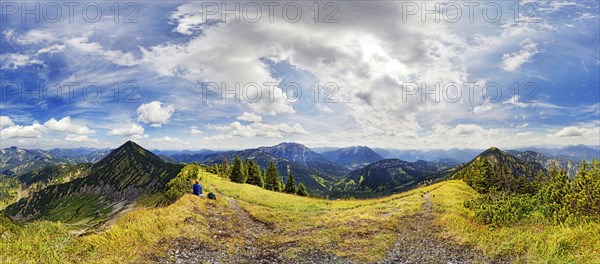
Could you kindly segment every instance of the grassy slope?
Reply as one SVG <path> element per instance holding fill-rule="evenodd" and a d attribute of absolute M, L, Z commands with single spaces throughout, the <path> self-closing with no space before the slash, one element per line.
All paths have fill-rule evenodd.
<path fill-rule="evenodd" d="M 207 223 L 216 216 L 225 217 L 233 213 L 225 196 L 235 198 L 238 204 L 260 221 L 268 223 L 277 231 L 260 239 L 260 243 L 278 244 L 289 243 L 285 253 L 292 257 L 311 247 L 359 261 L 374 261 L 385 257 L 387 249 L 395 244 L 395 232 L 402 223 L 399 217 L 416 212 L 424 201 L 422 194 L 429 191 L 439 213 L 438 223 L 448 227 L 446 235 L 455 237 L 462 243 L 472 244 L 492 255 L 516 253 L 526 257 L 519 259 L 524 261 L 565 262 L 572 261 L 583 263 L 599 259 L 600 238 L 594 235 L 600 232 L 599 226 L 595 224 L 574 228 L 553 226 L 545 223 L 525 223 L 513 228 L 493 229 L 473 223 L 470 219 L 471 212 L 461 206 L 463 201 L 477 195 L 470 187 L 459 181 L 449 181 L 384 198 L 368 200 L 348 200 L 334 201 L 270 192 L 254 186 L 235 184 L 208 174 L 204 184 L 207 191 L 217 192 L 221 199 L 214 201 L 186 195 L 168 207 L 136 210 L 118 219 L 113 227 L 102 233 L 78 237 L 68 235 L 68 226 L 63 224 L 41 221 L 22 227 L 15 227 L 0 217 L 0 234 L 9 229 L 0 240 L 0 263 L 64 263 L 75 262 L 98 263 L 133 263 L 145 260 L 149 254 L 161 254 L 166 248 L 165 241 L 178 237 L 185 237 L 211 245 L 213 240 L 209 238 L 212 230 L 208 230 Z M 231 247 L 243 244 L 235 235 L 226 242 Z M 223 230 L 233 229 L 234 222 L 221 222 L 218 227 Z"/>
<path fill-rule="evenodd" d="M 493 228 L 473 222 L 473 212 L 463 207 L 463 202 L 478 195 L 473 189 L 461 181 L 447 181 L 437 189 L 431 192 L 432 199 L 440 214 L 436 222 L 447 228 L 446 235 L 455 239 L 462 243 L 468 243 L 480 249 L 487 255 L 495 256 L 502 255 L 512 256 L 516 262 L 537 263 L 600 263 L 600 223 L 590 223 L 577 226 L 563 226 L 550 224 L 543 216 L 538 215 L 509 227 Z"/>

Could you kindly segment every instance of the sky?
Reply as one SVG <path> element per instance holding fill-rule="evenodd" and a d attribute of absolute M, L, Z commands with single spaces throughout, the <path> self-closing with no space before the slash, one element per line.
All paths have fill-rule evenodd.
<path fill-rule="evenodd" d="M 485 148 L 492 146 L 503 148 L 577 144 L 600 145 L 600 33 L 599 2 L 595 1 L 521 1 L 443 2 L 428 1 L 272 2 L 162 2 L 158 1 L 122 2 L 3 2 L 0 7 L 0 147 L 17 146 L 27 148 L 115 147 L 130 139 L 151 149 L 241 149 L 295 141 L 311 147 L 342 147 L 356 145 L 401 149 Z"/>

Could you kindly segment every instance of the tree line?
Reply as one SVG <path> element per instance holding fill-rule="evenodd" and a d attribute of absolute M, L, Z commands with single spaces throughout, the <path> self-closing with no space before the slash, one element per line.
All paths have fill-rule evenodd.
<path fill-rule="evenodd" d="M 597 158 L 588 162 L 584 160 L 581 164 L 578 172 L 572 179 L 568 177 L 566 172 L 554 165 L 546 173 L 538 172 L 533 179 L 520 175 L 511 175 L 505 165 L 498 167 L 492 165 L 484 158 L 474 161 L 466 171 L 457 176 L 483 195 L 475 199 L 464 202 L 466 207 L 474 210 L 476 218 L 486 224 L 490 224 L 494 226 L 506 226 L 538 213 L 555 223 L 564 223 L 571 224 L 590 221 L 600 221 L 600 162 Z"/>
<path fill-rule="evenodd" d="M 271 191 L 282 192 L 304 196 L 308 196 L 308 193 L 304 184 L 302 183 L 296 185 L 292 171 L 288 170 L 287 182 L 283 183 L 280 178 L 280 175 L 273 160 L 270 162 L 267 169 L 261 169 L 258 163 L 251 159 L 246 159 L 244 163 L 240 157 L 236 157 L 232 166 L 226 158 L 222 164 L 215 164 L 212 169 L 214 173 L 222 177 L 229 178 L 232 182 L 249 184 L 258 186 Z"/>

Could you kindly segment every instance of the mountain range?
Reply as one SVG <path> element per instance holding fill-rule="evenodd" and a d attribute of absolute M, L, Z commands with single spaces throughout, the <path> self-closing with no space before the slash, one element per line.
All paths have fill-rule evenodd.
<path fill-rule="evenodd" d="M 347 168 L 356 169 L 377 162 L 384 159 L 383 157 L 371 149 L 365 146 L 351 146 L 353 147 L 342 148 L 329 151 L 321 153 L 322 156 L 331 161 L 349 167 Z"/>
<path fill-rule="evenodd" d="M 48 186 L 9 206 L 4 210 L 4 214 L 13 220 L 21 222 L 42 219 L 87 225 L 94 225 L 105 221 L 135 203 L 140 197 L 165 191 L 166 184 L 180 172 L 182 166 L 165 162 L 157 156 L 141 147 L 134 142 L 128 141 L 98 162 L 90 166 L 88 174 L 67 182 Z"/>
<path fill-rule="evenodd" d="M 112 150 L 106 149 L 83 148 L 67 149 L 59 149 L 59 148 L 47 150 L 35 149 L 23 149 L 13 146 L 13 147 L 2 149 L 0 151 L 0 174 L 9 175 L 18 175 L 32 171 L 36 169 L 51 165 L 64 164 L 91 163 L 97 162 L 106 156 Z"/>
<path fill-rule="evenodd" d="M 373 150 L 365 146 L 356 146 L 344 148 L 319 148 L 320 154 L 301 144 L 285 142 L 277 145 L 236 151 L 218 151 L 210 150 L 188 151 L 157 151 L 151 155 L 171 164 L 188 163 L 198 163 L 212 165 L 227 160 L 231 163 L 237 157 L 254 160 L 265 170 L 270 162 L 274 162 L 282 180 L 285 182 L 290 171 L 294 174 L 296 181 L 305 185 L 311 194 L 328 197 L 352 196 L 358 193 L 389 193 L 408 189 L 420 184 L 448 176 L 451 172 L 455 172 L 466 166 L 476 157 L 494 152 L 493 148 L 473 155 L 477 150 L 467 149 L 433 150 L 428 151 L 406 150 L 400 151 L 377 149 Z M 111 152 L 107 149 L 90 149 L 86 148 L 68 149 L 32 150 L 13 147 L 0 150 L 0 171 L 5 175 L 16 175 L 24 188 L 18 195 L 25 196 L 35 190 L 59 183 L 63 183 L 87 175 L 90 169 L 97 167 L 96 163 Z M 546 171 L 554 164 L 563 169 L 572 177 L 576 174 L 580 163 L 574 157 L 592 157 L 600 151 L 594 147 L 580 145 L 554 149 L 543 149 L 545 154 L 528 150 L 509 150 L 504 153 L 515 159 L 502 158 L 498 161 L 510 163 L 523 162 L 537 163 Z M 522 166 L 508 166 L 516 173 L 523 173 Z M 390 156 L 405 156 L 409 159 L 386 158 Z M 410 161 L 418 157 L 428 157 L 431 159 Z M 550 156 L 546 153 L 553 153 L 561 156 Z M 459 162 L 469 158 L 466 162 Z"/>
<path fill-rule="evenodd" d="M 398 159 L 384 159 L 351 172 L 342 180 L 336 184 L 337 189 L 333 190 L 335 197 L 355 196 L 365 197 L 374 196 L 378 196 L 405 191 L 427 181 L 439 179 L 449 175 L 452 173 L 454 166 L 442 163 L 422 161 L 409 162 Z"/>

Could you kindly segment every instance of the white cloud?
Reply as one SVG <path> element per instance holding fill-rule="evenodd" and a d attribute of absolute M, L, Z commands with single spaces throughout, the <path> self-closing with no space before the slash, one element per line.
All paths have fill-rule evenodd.
<path fill-rule="evenodd" d="M 437 125 L 433 127 L 432 134 L 428 137 L 433 140 L 440 140 L 441 138 L 464 137 L 474 139 L 472 140 L 478 139 L 485 138 L 493 134 L 493 130 L 487 130 L 478 125 L 472 124 L 459 124 L 455 126 L 449 126 Z"/>
<path fill-rule="evenodd" d="M 492 103 L 490 103 L 486 102 L 486 103 L 476 106 L 473 109 L 473 113 L 477 115 L 480 114 L 487 112 L 493 109 L 494 107 Z"/>
<path fill-rule="evenodd" d="M 156 138 L 152 139 L 153 142 L 158 142 L 175 143 L 182 143 L 182 141 L 181 140 L 177 138 L 173 138 L 168 136 L 164 136 L 166 137 Z"/>
<path fill-rule="evenodd" d="M 46 43 L 51 42 L 56 40 L 56 37 L 52 32 L 39 30 L 37 29 L 32 29 L 34 30 L 30 30 L 24 34 L 15 38 L 15 41 L 20 44 L 23 45 L 35 44 L 40 43 Z"/>
<path fill-rule="evenodd" d="M 511 53 L 507 53 L 503 55 L 503 64 L 501 68 L 506 71 L 513 72 L 519 69 L 523 64 L 528 62 L 532 59 L 534 55 L 538 54 L 540 52 L 537 47 L 537 44 L 530 40 L 531 39 L 527 39 L 521 43 L 521 49 L 519 52 Z"/>
<path fill-rule="evenodd" d="M 52 45 L 38 50 L 35 55 L 46 54 L 51 54 L 64 52 L 66 47 L 65 45 Z"/>
<path fill-rule="evenodd" d="M 551 134 L 551 136 L 560 137 L 588 137 L 594 134 L 599 132 L 600 128 L 590 128 L 582 127 L 570 126 L 564 128 L 557 132 L 553 134 Z"/>
<path fill-rule="evenodd" d="M 192 135 L 196 135 L 204 133 L 200 130 L 199 130 L 197 126 L 191 126 L 190 128 L 190 132 Z"/>
<path fill-rule="evenodd" d="M 162 103 L 158 101 L 152 101 L 152 102 L 145 104 L 140 105 L 137 110 L 138 117 L 138 121 L 146 123 L 152 123 L 152 127 L 159 127 L 163 124 L 167 123 L 170 118 L 175 110 L 174 105 L 167 105 L 164 107 L 162 107 Z"/>
<path fill-rule="evenodd" d="M 521 137 L 528 136 L 533 134 L 533 132 L 529 131 L 525 132 L 522 132 L 516 133 L 515 137 L 516 136 L 517 137 Z"/>
<path fill-rule="evenodd" d="M 144 133 L 144 128 L 137 124 L 131 123 L 114 129 L 109 132 L 108 135 L 129 137 L 136 136 L 141 137 L 145 136 Z"/>
<path fill-rule="evenodd" d="M 566 107 L 544 102 L 541 102 L 537 100 L 531 100 L 530 102 L 526 102 L 522 101 L 519 95 L 514 95 L 503 102 L 503 104 L 516 106 L 521 108 L 534 107 L 538 108 L 559 109 L 565 109 Z"/>
<path fill-rule="evenodd" d="M 320 104 L 316 106 L 318 107 L 317 108 L 320 112 L 325 113 L 332 113 L 333 111 L 332 109 L 327 106 L 324 106 Z"/>
<path fill-rule="evenodd" d="M 244 113 L 240 116 L 236 118 L 236 119 L 240 121 L 253 122 L 260 122 L 262 121 L 262 117 L 259 115 L 252 113 L 246 112 L 242 112 Z"/>
<path fill-rule="evenodd" d="M 9 116 L 0 116 L 0 129 L 6 127 L 13 126 L 14 124 L 12 120 Z"/>
<path fill-rule="evenodd" d="M 89 33 L 80 37 L 76 37 L 66 40 L 65 43 L 69 46 L 80 52 L 88 54 L 94 54 L 99 55 L 105 59 L 117 65 L 122 66 L 135 66 L 138 62 L 134 56 L 130 53 L 126 53 L 121 51 L 115 50 L 108 50 L 103 47 L 100 43 L 94 42 L 89 42 L 88 38 Z"/>
<path fill-rule="evenodd" d="M 89 138 L 89 136 L 87 135 L 81 135 L 69 134 L 66 138 L 65 136 L 65 140 L 71 142 L 91 142 L 95 143 L 100 142 L 96 139 Z"/>
<path fill-rule="evenodd" d="M 76 124 L 71 121 L 71 117 L 67 116 L 57 121 L 57 120 L 53 118 L 44 123 L 47 128 L 53 131 L 62 132 L 68 132 L 72 134 L 76 134 L 81 135 L 94 133 L 95 131 L 84 125 L 80 125 Z"/>
<path fill-rule="evenodd" d="M 14 125 L 4 128 L 0 130 L 0 138 L 41 138 L 47 131 L 46 127 L 37 123 L 33 123 L 32 125 L 26 126 Z"/>
<path fill-rule="evenodd" d="M 42 64 L 43 62 L 31 56 L 25 54 L 13 53 L 0 54 L 0 62 L 2 65 L 0 68 L 2 70 L 10 69 L 11 70 L 26 66 L 38 64 Z"/>
<path fill-rule="evenodd" d="M 284 123 L 278 124 L 266 124 L 258 122 L 255 122 L 248 125 L 243 125 L 239 122 L 235 121 L 229 125 L 223 126 L 218 126 L 210 125 L 209 128 L 216 131 L 227 132 L 226 134 L 218 135 L 205 138 L 205 140 L 212 140 L 239 137 L 251 138 L 255 137 L 274 138 L 283 138 L 284 135 L 310 135 L 300 124 L 289 125 Z"/>
<path fill-rule="evenodd" d="M 180 77 L 193 82 L 211 82 L 218 83 L 224 89 L 233 90 L 237 83 L 243 87 L 249 84 L 258 84 L 261 89 L 246 89 L 246 98 L 256 98 L 261 93 L 261 99 L 254 103 L 248 103 L 242 98 L 241 103 L 245 104 L 254 112 L 261 114 L 293 113 L 294 111 L 291 105 L 286 102 L 282 89 L 276 86 L 280 82 L 279 78 L 272 76 L 269 67 L 263 60 L 274 55 L 272 48 L 280 44 L 270 42 L 274 36 L 264 36 L 270 29 L 259 29 L 261 26 L 244 23 L 226 23 L 206 28 L 201 36 L 194 38 L 187 43 L 179 44 L 165 44 L 152 47 L 148 49 L 142 48 L 144 65 L 162 76 L 171 76 Z M 187 13 L 194 13 L 193 7 L 190 6 L 190 10 L 183 10 L 187 4 L 179 8 L 182 15 L 174 14 L 174 18 L 184 16 L 190 18 Z M 244 45 L 232 45 L 232 43 L 244 43 Z M 228 102 L 233 102 L 233 98 L 229 98 Z M 230 43 L 225 45 L 218 43 Z M 240 91 L 239 97 L 243 97 Z"/>
<path fill-rule="evenodd" d="M 467 135 L 478 134 L 482 134 L 486 133 L 486 130 L 481 127 L 477 125 L 471 124 L 459 124 L 451 131 L 453 131 L 455 135 Z"/>

